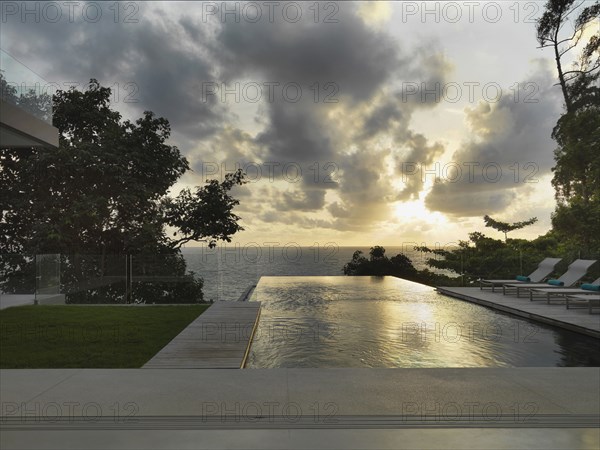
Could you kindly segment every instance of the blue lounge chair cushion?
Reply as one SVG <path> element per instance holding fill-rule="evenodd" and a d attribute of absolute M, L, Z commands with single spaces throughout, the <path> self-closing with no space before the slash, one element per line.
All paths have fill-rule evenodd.
<path fill-rule="evenodd" d="M 564 282 L 561 281 L 556 279 L 549 279 L 547 283 L 551 285 L 558 286 L 564 286 Z"/>
<path fill-rule="evenodd" d="M 525 282 L 529 282 L 531 281 L 529 277 L 525 276 L 524 276 L 518 275 L 520 276 L 516 276 L 516 280 L 519 281 Z"/>
<path fill-rule="evenodd" d="M 581 289 L 592 291 L 600 291 L 600 285 L 588 284 L 583 284 L 579 287 L 581 287 Z"/>

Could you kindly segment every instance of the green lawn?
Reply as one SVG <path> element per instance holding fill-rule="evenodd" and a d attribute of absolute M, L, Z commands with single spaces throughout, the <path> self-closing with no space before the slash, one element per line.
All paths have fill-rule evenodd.
<path fill-rule="evenodd" d="M 169 306 L 72 306 L 37 305 L 10 308 L 0 311 L 0 368 L 139 368 L 144 364 L 199 315 L 207 309 L 209 305 Z"/>

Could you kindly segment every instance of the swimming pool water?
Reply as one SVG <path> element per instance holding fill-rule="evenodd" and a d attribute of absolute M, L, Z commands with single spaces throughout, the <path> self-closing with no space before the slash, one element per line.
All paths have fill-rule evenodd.
<path fill-rule="evenodd" d="M 392 277 L 301 276 L 261 277 L 250 301 L 262 301 L 260 321 L 257 327 L 247 363 L 248 368 L 307 367 L 485 367 L 600 366 L 599 341 L 593 338 L 535 323 L 478 305 L 439 294 L 431 287 Z"/>

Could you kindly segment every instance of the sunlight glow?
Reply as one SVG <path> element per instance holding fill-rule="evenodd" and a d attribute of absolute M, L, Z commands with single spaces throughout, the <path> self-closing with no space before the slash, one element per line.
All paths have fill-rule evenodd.
<path fill-rule="evenodd" d="M 392 9 L 390 3 L 386 2 L 363 2 L 359 4 L 357 14 L 366 24 L 372 26 L 377 26 L 389 21 L 392 13 Z"/>
<path fill-rule="evenodd" d="M 437 212 L 433 212 L 427 209 L 424 203 L 424 198 L 418 200 L 403 202 L 397 202 L 394 206 L 395 216 L 402 221 L 407 220 L 405 221 L 419 220 L 431 224 L 444 224 L 449 222 L 444 214 Z"/>

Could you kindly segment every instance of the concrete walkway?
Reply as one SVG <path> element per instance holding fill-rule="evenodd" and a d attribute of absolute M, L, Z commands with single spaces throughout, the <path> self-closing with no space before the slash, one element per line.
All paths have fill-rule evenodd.
<path fill-rule="evenodd" d="M 0 294 L 0 310 L 12 307 L 30 305 L 34 305 L 36 298 L 35 294 Z M 38 294 L 37 297 L 38 304 L 65 304 L 65 294 Z"/>
<path fill-rule="evenodd" d="M 201 430 L 180 429 L 176 430 L 155 429 L 106 431 L 102 430 L 34 431 L 5 431 L 0 437 L 0 447 L 4 450 L 80 450 L 84 449 L 105 450 L 303 450 L 311 449 L 328 450 L 444 450 L 452 449 L 471 450 L 598 450 L 600 446 L 600 431 L 592 428 L 557 428 L 532 428 L 478 428 L 380 429 L 285 429 L 257 430 L 253 429 Z"/>
<path fill-rule="evenodd" d="M 244 291 L 240 296 L 237 301 L 239 302 L 243 302 L 248 301 L 255 289 L 257 285 L 253 284 L 244 290 Z"/>
<path fill-rule="evenodd" d="M 33 305 L 35 301 L 35 294 L 0 294 L 0 310 L 12 307 L 28 305 Z"/>
<path fill-rule="evenodd" d="M 209 368 L 238 369 L 244 366 L 251 341 L 260 313 L 260 302 L 227 302 L 223 301 L 215 303 L 196 319 L 143 366 L 144 369 L 169 368 Z"/>
<path fill-rule="evenodd" d="M 182 369 L 78 369 L 0 370 L 0 394 L 3 406 L 0 424 L 7 429 L 68 428 L 96 428 L 139 429 L 155 426 L 170 428 L 185 425 L 194 428 L 342 428 L 360 426 L 376 428 L 438 426 L 518 427 L 568 427 L 597 426 L 600 413 L 600 368 L 443 368 L 439 369 L 252 369 L 235 371 L 219 369 L 196 370 Z M 62 406 L 66 401 L 95 407 L 86 411 L 78 411 Z M 114 421 L 114 415 L 134 417 L 134 421 Z M 86 423 L 84 415 L 98 415 L 96 423 Z"/>
<path fill-rule="evenodd" d="M 588 308 L 566 309 L 565 304 L 547 304 L 545 300 L 530 301 L 529 298 L 519 297 L 512 295 L 504 295 L 500 292 L 493 293 L 489 290 L 481 290 L 477 287 L 437 287 L 437 291 L 442 294 L 476 303 L 535 321 L 566 329 L 594 337 L 600 338 L 600 314 L 589 314 Z"/>
<path fill-rule="evenodd" d="M 454 448 L 485 449 L 596 449 L 600 447 L 600 368 L 484 368 L 480 369 L 258 369 L 254 370 L 134 369 L 57 369 L 0 371 L 0 395 L 2 402 L 0 421 L 0 448 L 5 449 L 209 449 L 340 449 L 431 449 Z"/>

